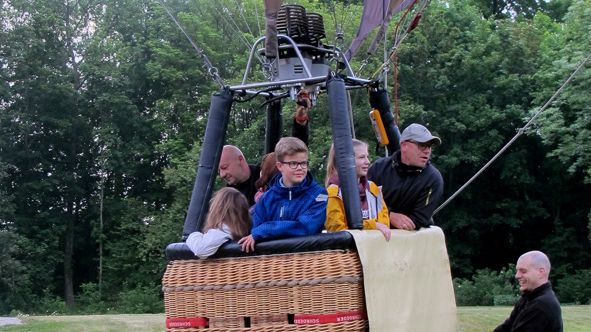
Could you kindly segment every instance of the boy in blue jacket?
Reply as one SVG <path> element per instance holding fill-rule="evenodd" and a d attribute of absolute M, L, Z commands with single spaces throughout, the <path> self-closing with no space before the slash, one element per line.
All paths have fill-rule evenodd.
<path fill-rule="evenodd" d="M 242 246 L 242 250 L 248 253 L 254 251 L 255 243 L 260 241 L 317 234 L 321 232 L 326 217 L 327 195 L 326 189 L 315 181 L 311 175 L 307 173 L 308 167 L 308 150 L 303 141 L 294 137 L 284 137 L 276 144 L 275 151 L 277 160 L 276 165 L 280 173 L 273 177 L 269 188 L 256 204 L 252 218 L 252 227 L 251 234 L 240 239 L 238 243 Z"/>

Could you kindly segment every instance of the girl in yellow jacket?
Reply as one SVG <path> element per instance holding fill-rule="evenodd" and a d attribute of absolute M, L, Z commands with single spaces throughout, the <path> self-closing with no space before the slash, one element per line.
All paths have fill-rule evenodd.
<path fill-rule="evenodd" d="M 362 211 L 363 225 L 363 229 L 378 229 L 388 241 L 390 238 L 389 217 L 388 210 L 383 198 L 381 188 L 374 183 L 367 180 L 367 174 L 370 163 L 367 143 L 353 138 L 353 147 L 355 155 L 355 165 Z M 334 143 L 330 149 L 327 165 L 327 171 L 325 183 L 327 187 L 328 194 L 327 217 L 325 224 L 326 231 L 334 232 L 348 229 L 345 211 L 341 193 L 338 183 L 338 174 L 336 169 L 335 160 Z"/>

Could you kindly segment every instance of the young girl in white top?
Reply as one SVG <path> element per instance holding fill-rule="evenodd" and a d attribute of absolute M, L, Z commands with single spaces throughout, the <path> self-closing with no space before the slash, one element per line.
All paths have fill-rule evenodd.
<path fill-rule="evenodd" d="M 199 258 L 206 258 L 216 253 L 219 247 L 229 240 L 237 240 L 249 234 L 251 222 L 250 218 L 248 202 L 245 196 L 235 189 L 230 187 L 225 187 L 216 192 L 210 201 L 208 213 L 203 233 L 197 231 L 190 234 L 186 241 L 186 243 L 192 252 Z"/>

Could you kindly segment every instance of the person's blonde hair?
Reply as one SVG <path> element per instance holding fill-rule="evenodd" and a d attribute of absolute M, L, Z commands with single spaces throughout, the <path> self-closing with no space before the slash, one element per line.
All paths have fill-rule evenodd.
<path fill-rule="evenodd" d="M 244 195 L 234 188 L 229 187 L 225 187 L 216 192 L 210 201 L 208 214 L 206 220 L 204 231 L 205 233 L 210 229 L 221 229 L 224 223 L 230 230 L 232 238 L 235 240 L 239 239 L 249 234 L 251 224 L 248 201 Z"/>
<path fill-rule="evenodd" d="M 329 152 L 327 160 L 327 164 L 325 182 L 325 186 L 329 187 L 331 177 L 334 177 L 338 175 L 338 172 L 336 168 L 336 161 L 334 143 L 332 143 Z M 368 147 L 367 143 L 357 139 L 352 139 L 353 147 L 354 148 L 361 146 Z"/>
<path fill-rule="evenodd" d="M 285 157 L 293 155 L 297 153 L 304 153 L 308 154 L 308 150 L 307 147 L 303 141 L 295 137 L 282 137 L 278 142 L 275 147 L 275 151 L 276 157 L 278 162 L 283 162 Z"/>

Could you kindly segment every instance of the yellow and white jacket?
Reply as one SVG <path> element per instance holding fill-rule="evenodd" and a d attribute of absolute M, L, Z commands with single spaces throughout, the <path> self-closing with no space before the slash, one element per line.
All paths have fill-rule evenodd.
<path fill-rule="evenodd" d="M 327 217 L 325 223 L 325 229 L 329 232 L 334 232 L 348 229 L 348 224 L 342 199 L 342 195 L 339 186 L 333 184 L 327 187 L 328 194 Z M 388 210 L 382 195 L 381 188 L 371 181 L 369 181 L 369 189 L 366 190 L 366 195 L 368 202 L 369 218 L 363 220 L 363 229 L 376 229 L 376 222 L 379 222 L 389 227 L 389 215 Z"/>

